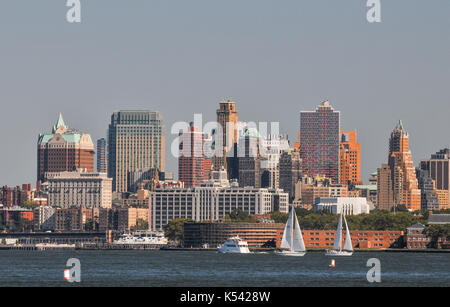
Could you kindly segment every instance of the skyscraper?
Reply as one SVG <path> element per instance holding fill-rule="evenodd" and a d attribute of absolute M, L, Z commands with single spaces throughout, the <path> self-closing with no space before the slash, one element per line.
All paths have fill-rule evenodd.
<path fill-rule="evenodd" d="M 391 134 L 389 145 L 389 149 L 388 164 L 384 164 L 378 171 L 378 198 L 377 202 L 380 209 L 390 210 L 394 206 L 404 205 L 407 209 L 416 210 L 421 210 L 421 192 L 418 187 L 418 181 L 416 175 L 416 171 L 412 159 L 411 151 L 409 149 L 409 135 L 404 129 L 402 122 L 400 120 L 398 124 Z"/>
<path fill-rule="evenodd" d="M 38 139 L 37 150 L 37 181 L 45 181 L 45 172 L 54 172 L 75 171 L 78 169 L 85 169 L 89 172 L 94 172 L 94 146 L 89 134 L 79 132 L 68 127 L 64 122 L 61 112 L 51 133 L 40 134 Z"/>
<path fill-rule="evenodd" d="M 261 161 L 262 176 L 261 183 L 261 187 L 266 188 L 279 188 L 279 179 L 280 171 L 279 167 L 280 159 L 282 153 L 290 148 L 289 142 L 287 136 L 288 135 L 269 135 L 265 138 L 263 138 L 262 143 L 262 155 L 265 159 Z"/>
<path fill-rule="evenodd" d="M 251 127 L 246 129 L 240 139 L 237 147 L 238 175 L 239 187 L 250 187 L 261 188 L 261 163 L 263 159 L 260 152 L 261 146 L 262 138 L 256 128 Z"/>
<path fill-rule="evenodd" d="M 302 159 L 304 174 L 313 177 L 316 175 L 323 175 L 332 179 L 334 183 L 339 183 L 339 157 L 340 135 L 340 112 L 334 110 L 329 101 L 325 101 L 314 111 L 302 111 L 300 115 L 300 130 L 301 134 L 300 141 L 300 155 Z"/>
<path fill-rule="evenodd" d="M 232 146 L 238 141 L 238 113 L 235 102 L 228 100 L 220 103 L 219 108 L 216 112 L 217 116 L 217 123 L 220 125 L 221 129 L 215 133 L 215 155 L 213 158 L 213 166 L 214 170 L 219 171 L 223 167 L 227 170 L 227 154 L 232 148 L 236 148 L 236 146 Z"/>
<path fill-rule="evenodd" d="M 435 183 L 433 179 L 429 176 L 428 171 L 420 169 L 416 169 L 416 174 L 418 181 L 418 186 L 421 191 L 421 210 L 439 210 L 439 198 L 436 192 Z"/>
<path fill-rule="evenodd" d="M 180 155 L 178 159 L 178 173 L 179 171 L 178 179 L 184 183 L 185 187 L 193 187 L 197 186 L 202 182 L 208 180 L 210 176 L 211 166 L 211 160 L 205 156 L 205 141 L 207 138 L 203 132 L 201 132 L 191 123 L 188 131 L 182 131 L 179 135 L 179 145 Z"/>
<path fill-rule="evenodd" d="M 300 155 L 298 151 L 294 149 L 289 149 L 281 154 L 279 162 L 279 187 L 285 191 L 283 192 L 289 193 L 290 201 L 294 200 L 295 196 L 295 187 L 298 182 L 302 177 L 302 161 Z"/>
<path fill-rule="evenodd" d="M 420 164 L 420 169 L 427 172 L 428 176 L 435 182 L 436 192 L 439 197 L 439 209 L 446 209 L 450 208 L 450 149 L 443 149 L 435 154 L 431 155 L 431 158 L 427 160 L 422 160 Z"/>
<path fill-rule="evenodd" d="M 100 138 L 102 139 L 97 140 L 97 172 L 101 173 L 105 173 L 107 172 L 106 153 L 106 139 L 104 138 Z"/>
<path fill-rule="evenodd" d="M 165 147 L 164 128 L 162 116 L 159 112 L 147 111 L 120 111 L 114 113 L 111 117 L 111 122 L 109 126 L 108 139 L 108 171 L 109 177 L 113 178 L 113 190 L 117 192 L 126 192 L 128 188 L 128 172 L 141 169 L 156 168 L 164 172 L 165 160 Z"/>
<path fill-rule="evenodd" d="M 339 165 L 340 173 L 340 183 L 343 184 L 356 184 L 354 185 L 362 184 L 361 180 L 360 167 L 361 162 L 360 157 L 361 147 L 359 142 L 357 142 L 357 135 L 356 131 L 341 131 L 340 148 L 340 152 L 339 156 L 340 166 Z"/>

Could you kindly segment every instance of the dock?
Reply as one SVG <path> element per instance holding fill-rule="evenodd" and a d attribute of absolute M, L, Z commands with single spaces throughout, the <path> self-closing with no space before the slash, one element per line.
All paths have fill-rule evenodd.
<path fill-rule="evenodd" d="M 159 250 L 161 247 L 161 245 L 149 244 L 122 244 L 102 243 L 78 243 L 74 246 L 76 250 Z"/>

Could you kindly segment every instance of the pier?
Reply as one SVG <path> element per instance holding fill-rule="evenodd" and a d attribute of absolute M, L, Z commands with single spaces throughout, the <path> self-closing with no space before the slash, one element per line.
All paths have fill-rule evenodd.
<path fill-rule="evenodd" d="M 122 244 L 102 243 L 79 243 L 75 244 L 75 249 L 78 250 L 159 250 L 161 247 L 161 245 L 151 244 Z"/>

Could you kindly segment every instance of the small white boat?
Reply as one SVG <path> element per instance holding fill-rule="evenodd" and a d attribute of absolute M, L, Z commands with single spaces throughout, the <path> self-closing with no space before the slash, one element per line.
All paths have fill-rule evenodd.
<path fill-rule="evenodd" d="M 342 221 L 343 215 L 341 212 L 338 225 L 334 242 L 333 249 L 329 250 L 326 251 L 325 255 L 328 256 L 352 256 L 354 249 L 353 251 L 352 243 L 350 235 L 350 233 L 346 219 L 344 214 L 344 219 L 346 230 L 346 235 L 343 249 L 342 246 Z"/>
<path fill-rule="evenodd" d="M 300 227 L 296 215 L 294 208 L 292 208 L 287 222 L 284 231 L 282 241 L 280 247 L 281 251 L 274 252 L 279 255 L 288 256 L 303 256 L 306 254 L 306 250 Z"/>
<path fill-rule="evenodd" d="M 246 254 L 250 253 L 250 251 L 248 247 L 248 243 L 246 241 L 242 240 L 237 236 L 235 237 L 229 238 L 223 245 L 219 247 L 218 252 L 221 253 L 237 253 Z"/>

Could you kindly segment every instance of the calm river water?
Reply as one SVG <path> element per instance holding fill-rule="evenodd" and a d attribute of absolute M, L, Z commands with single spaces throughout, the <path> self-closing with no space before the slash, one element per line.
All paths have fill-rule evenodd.
<path fill-rule="evenodd" d="M 279 256 L 272 253 L 260 253 L 243 255 L 221 254 L 204 251 L 26 251 L 2 250 L 0 254 L 0 286 L 148 286 L 213 287 L 217 286 L 234 287 L 326 286 L 450 286 L 450 253 L 367 252 L 357 252 L 351 257 L 336 257 L 336 268 L 329 268 L 330 259 L 321 252 L 310 252 L 303 257 L 289 257 Z M 81 263 L 81 284 L 69 283 L 63 279 L 66 263 L 69 258 L 78 258 Z M 381 263 L 381 283 L 374 284 L 367 282 L 366 275 L 369 269 L 366 265 L 369 258 L 378 258 Z"/>

